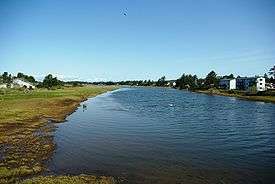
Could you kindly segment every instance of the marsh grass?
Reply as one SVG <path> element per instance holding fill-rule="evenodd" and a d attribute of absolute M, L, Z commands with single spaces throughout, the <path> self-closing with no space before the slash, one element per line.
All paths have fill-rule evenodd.
<path fill-rule="evenodd" d="M 0 93 L 0 183 L 13 183 L 20 180 L 24 177 L 40 173 L 45 169 L 44 164 L 52 154 L 55 148 L 53 141 L 53 132 L 55 127 L 52 122 L 61 122 L 65 120 L 66 116 L 73 112 L 78 107 L 80 102 L 90 97 L 115 89 L 115 87 L 111 86 L 107 87 L 89 86 L 83 87 L 67 87 L 60 89 L 53 90 L 41 89 L 26 92 L 26 91 L 10 89 Z"/>
<path fill-rule="evenodd" d="M 86 183 L 93 184 L 114 184 L 115 182 L 115 180 L 111 177 L 100 176 L 100 177 L 84 175 L 80 175 L 78 176 L 52 176 L 42 177 L 38 177 L 31 179 L 26 180 L 21 183 L 24 184 L 65 184 L 88 184 Z"/>

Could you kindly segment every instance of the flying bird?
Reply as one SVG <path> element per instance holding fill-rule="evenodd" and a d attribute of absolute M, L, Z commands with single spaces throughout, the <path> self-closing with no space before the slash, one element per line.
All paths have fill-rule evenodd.
<path fill-rule="evenodd" d="M 126 16 L 127 16 L 127 8 L 123 11 L 123 15 Z"/>

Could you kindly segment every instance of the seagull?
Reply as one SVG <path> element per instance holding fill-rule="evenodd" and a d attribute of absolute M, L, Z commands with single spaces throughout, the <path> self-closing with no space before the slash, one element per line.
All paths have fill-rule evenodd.
<path fill-rule="evenodd" d="M 123 13 L 124 16 L 127 16 L 127 13 Z"/>

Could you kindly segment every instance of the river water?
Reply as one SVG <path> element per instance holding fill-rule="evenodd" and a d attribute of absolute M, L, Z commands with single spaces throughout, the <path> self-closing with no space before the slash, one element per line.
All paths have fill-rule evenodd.
<path fill-rule="evenodd" d="M 275 105 L 270 103 L 257 102 L 241 100 L 232 97 L 212 96 L 173 89 L 153 88 L 123 88 L 112 92 L 109 92 L 88 100 L 75 112 L 67 118 L 67 122 L 58 125 L 54 137 L 57 148 L 48 165 L 50 173 L 59 174 L 95 174 L 115 176 L 123 183 L 216 183 L 224 184 L 229 183 L 275 183 Z"/>

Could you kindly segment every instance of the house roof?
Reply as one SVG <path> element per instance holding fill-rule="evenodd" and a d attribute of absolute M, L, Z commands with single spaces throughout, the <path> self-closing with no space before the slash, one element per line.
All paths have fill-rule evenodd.
<path fill-rule="evenodd" d="M 220 79 L 220 81 L 226 81 L 235 80 L 235 78 L 231 79 L 230 79 L 224 78 L 226 79 Z"/>
<path fill-rule="evenodd" d="M 27 84 L 34 86 L 34 84 L 24 79 L 20 78 L 16 78 L 12 81 L 14 82 L 17 81 L 21 81 L 25 83 L 29 83 Z"/>

